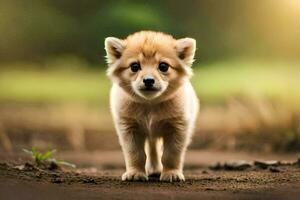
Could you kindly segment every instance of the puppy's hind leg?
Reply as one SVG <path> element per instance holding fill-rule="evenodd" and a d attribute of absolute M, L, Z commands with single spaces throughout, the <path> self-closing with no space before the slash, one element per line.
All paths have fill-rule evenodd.
<path fill-rule="evenodd" d="M 146 145 L 145 147 L 147 156 L 146 167 L 146 171 L 149 176 L 155 177 L 159 177 L 161 173 L 162 169 L 161 157 L 162 155 L 162 140 L 157 138 L 147 139 Z"/>

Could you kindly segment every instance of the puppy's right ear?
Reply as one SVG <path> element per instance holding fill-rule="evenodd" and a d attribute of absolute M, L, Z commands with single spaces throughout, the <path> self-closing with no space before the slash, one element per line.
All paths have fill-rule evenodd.
<path fill-rule="evenodd" d="M 109 64 L 113 63 L 120 58 L 123 52 L 124 48 L 124 44 L 123 40 L 113 37 L 107 37 L 105 40 L 105 49 L 107 54 L 106 56 L 108 65 Z"/>

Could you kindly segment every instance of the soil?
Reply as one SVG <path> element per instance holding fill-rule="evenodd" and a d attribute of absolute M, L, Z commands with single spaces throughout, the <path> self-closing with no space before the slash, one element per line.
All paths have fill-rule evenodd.
<path fill-rule="evenodd" d="M 104 162 L 99 164 L 96 168 L 86 163 L 78 163 L 79 157 L 83 158 L 84 154 L 78 154 L 77 163 L 80 168 L 74 169 L 63 169 L 51 170 L 44 168 L 38 167 L 17 155 L 0 155 L 1 160 L 6 162 L 0 163 L 0 199 L 25 199 L 23 200 L 48 199 L 222 199 L 299 199 L 300 193 L 300 168 L 295 156 L 284 156 L 284 158 L 289 157 L 293 157 L 293 161 L 287 162 L 249 162 L 252 156 L 248 156 L 246 161 L 213 165 L 198 164 L 196 155 L 206 154 L 208 157 L 210 153 L 203 152 L 188 154 L 185 173 L 186 179 L 185 183 L 169 183 L 159 182 L 158 177 L 151 177 L 148 182 L 121 182 L 120 177 L 124 171 L 124 167 L 120 158 L 120 152 L 109 152 L 111 153 L 97 154 L 105 160 L 111 160 L 111 163 Z M 216 154 L 215 159 L 223 162 L 222 153 Z M 68 157 L 68 155 L 61 154 L 62 157 Z M 229 154 L 225 153 L 227 161 Z M 109 159 L 104 156 L 109 154 Z M 74 156 L 73 161 L 77 160 Z M 234 157 L 239 157 L 234 154 Z"/>

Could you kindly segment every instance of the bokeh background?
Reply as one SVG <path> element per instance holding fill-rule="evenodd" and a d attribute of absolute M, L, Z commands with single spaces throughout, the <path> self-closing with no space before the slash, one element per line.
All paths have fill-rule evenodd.
<path fill-rule="evenodd" d="M 287 152 L 300 151 L 300 0 L 275 1 L 271 0 L 228 0 L 224 1 L 212 0 L 168 0 L 162 1 L 124 0 L 116 1 L 88 0 L 0 0 L 0 151 L 17 151 L 34 146 L 40 149 L 52 149 L 77 151 L 120 150 L 109 112 L 108 98 L 110 83 L 105 74 L 106 66 L 104 58 L 104 38 L 110 36 L 124 38 L 129 34 L 142 30 L 152 30 L 170 33 L 177 38 L 192 37 L 197 40 L 197 50 L 192 81 L 202 104 L 196 132 L 191 148 L 196 149 L 236 150 L 264 152 Z"/>

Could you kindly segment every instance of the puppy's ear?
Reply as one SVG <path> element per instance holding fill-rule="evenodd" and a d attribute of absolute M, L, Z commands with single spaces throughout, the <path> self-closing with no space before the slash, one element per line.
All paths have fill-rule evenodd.
<path fill-rule="evenodd" d="M 194 60 L 194 58 L 196 47 L 196 40 L 192 38 L 185 38 L 181 39 L 178 39 L 176 43 L 176 47 L 177 53 L 179 58 L 184 61 L 186 65 L 191 66 Z"/>
<path fill-rule="evenodd" d="M 107 37 L 105 40 L 105 48 L 107 55 L 106 54 L 107 62 L 109 64 L 113 63 L 122 56 L 122 55 L 124 48 L 124 44 L 123 40 L 113 37 Z"/>

